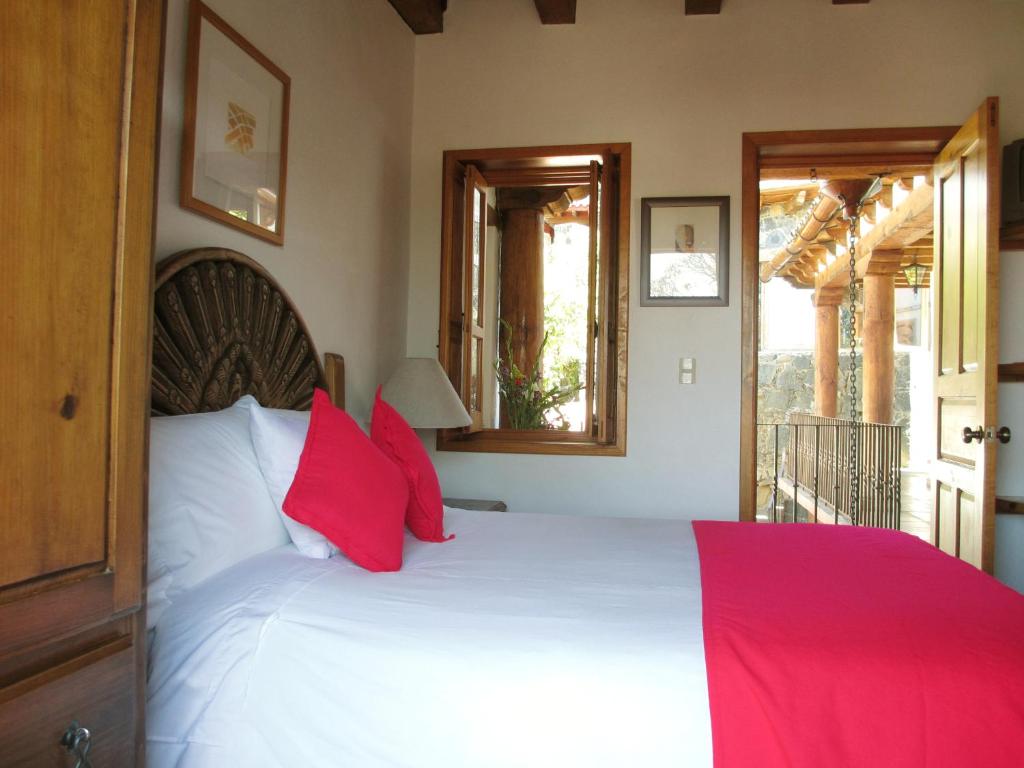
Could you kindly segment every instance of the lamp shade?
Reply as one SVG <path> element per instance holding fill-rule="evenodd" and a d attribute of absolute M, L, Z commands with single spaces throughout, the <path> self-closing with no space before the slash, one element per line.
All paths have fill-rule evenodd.
<path fill-rule="evenodd" d="M 412 428 L 441 428 L 462 427 L 470 425 L 471 419 L 443 369 L 437 360 L 432 358 L 405 358 L 382 388 L 382 398 L 395 408 Z"/>

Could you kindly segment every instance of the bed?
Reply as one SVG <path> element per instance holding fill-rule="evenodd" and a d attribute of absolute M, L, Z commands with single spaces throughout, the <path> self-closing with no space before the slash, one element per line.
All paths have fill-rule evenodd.
<path fill-rule="evenodd" d="M 314 388 L 328 382 L 298 312 L 269 275 L 241 254 L 203 248 L 166 261 L 158 273 L 154 353 L 154 412 L 179 416 L 155 418 L 151 499 L 147 753 L 150 766 L 469 766 L 1021 765 L 1024 730 L 1024 598 L 969 567 L 904 534 L 870 529 L 604 518 L 445 509 L 445 529 L 455 539 L 433 544 L 406 535 L 401 571 L 371 574 L 329 549 L 312 558 L 266 509 L 287 481 L 264 470 L 269 493 L 256 478 L 214 466 L 231 448 L 224 424 L 249 424 L 260 408 L 300 426 Z M 195 436 L 196 416 L 215 413 L 224 423 Z M 332 376 L 335 392 L 344 392 L 339 360 Z M 183 465 L 197 476 L 193 486 L 179 481 Z M 196 454 L 212 446 L 215 454 L 195 468 Z"/>

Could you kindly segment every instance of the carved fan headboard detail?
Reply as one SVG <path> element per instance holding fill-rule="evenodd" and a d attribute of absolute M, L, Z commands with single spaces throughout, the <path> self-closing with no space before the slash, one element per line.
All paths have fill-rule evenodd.
<path fill-rule="evenodd" d="M 244 394 L 252 394 L 263 406 L 299 410 L 309 409 L 315 386 L 327 387 L 325 374 L 305 324 L 292 303 L 270 274 L 248 256 L 226 249 L 205 248 L 177 253 L 158 264 L 155 290 L 152 383 L 152 411 L 154 415 L 175 415 L 218 410 L 229 406 Z M 338 356 L 327 362 L 332 369 L 342 365 Z"/>

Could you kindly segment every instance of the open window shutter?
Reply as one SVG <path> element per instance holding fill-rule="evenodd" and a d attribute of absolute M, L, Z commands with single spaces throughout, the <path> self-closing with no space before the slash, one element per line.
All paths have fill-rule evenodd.
<path fill-rule="evenodd" d="M 486 180 L 475 166 L 466 165 L 464 179 L 464 212 L 462 302 L 461 332 L 462 344 L 462 386 L 460 394 L 472 421 L 467 431 L 479 431 L 483 427 L 484 381 L 483 369 L 484 357 L 484 335 L 485 301 L 484 264 L 486 249 L 486 223 L 487 207 Z"/>
<path fill-rule="evenodd" d="M 441 276 L 441 327 L 439 331 L 439 357 L 456 392 L 463 393 L 463 316 L 464 292 L 463 285 L 464 263 L 463 254 L 466 165 L 446 158 L 444 174 L 443 205 L 445 209 L 442 231 L 442 246 L 452 256 L 444 262 L 444 270 Z M 452 434 L 462 430 L 450 430 Z"/>
<path fill-rule="evenodd" d="M 597 291 L 600 229 L 599 224 L 599 197 L 601 165 L 597 160 L 590 163 L 589 200 L 589 258 L 588 285 L 592 295 L 592 300 L 588 301 L 587 344 L 587 364 L 585 376 L 586 398 L 586 418 L 584 430 L 587 434 L 596 435 L 596 425 L 598 421 L 596 392 L 598 378 L 598 332 L 599 324 L 596 299 Z"/>
<path fill-rule="evenodd" d="M 597 255 L 595 290 L 596 321 L 594 325 L 595 333 L 595 357 L 594 404 L 594 433 L 599 443 L 606 444 L 614 441 L 614 414 L 611 407 L 610 387 L 615 386 L 617 381 L 615 339 L 609 331 L 615 327 L 611 298 L 617 289 L 617 281 L 610 252 L 617 242 L 617 233 L 613 231 L 615 218 L 613 214 L 616 203 L 611 194 L 615 188 L 612 175 L 615 171 L 613 158 L 606 154 L 598 169 L 597 194 L 591 200 L 591 223 L 592 237 L 596 237 Z"/>

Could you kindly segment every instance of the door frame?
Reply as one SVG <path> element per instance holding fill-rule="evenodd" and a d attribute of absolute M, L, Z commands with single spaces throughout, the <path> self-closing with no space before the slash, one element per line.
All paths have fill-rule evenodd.
<path fill-rule="evenodd" d="M 756 513 L 756 451 L 758 343 L 759 329 L 759 184 L 762 174 L 801 173 L 809 176 L 811 167 L 817 169 L 823 178 L 845 169 L 877 166 L 880 171 L 894 166 L 920 167 L 922 172 L 930 174 L 934 158 L 959 129 L 958 125 L 921 127 L 752 132 L 742 134 L 741 255 L 741 366 L 739 520 L 754 521 Z"/>

